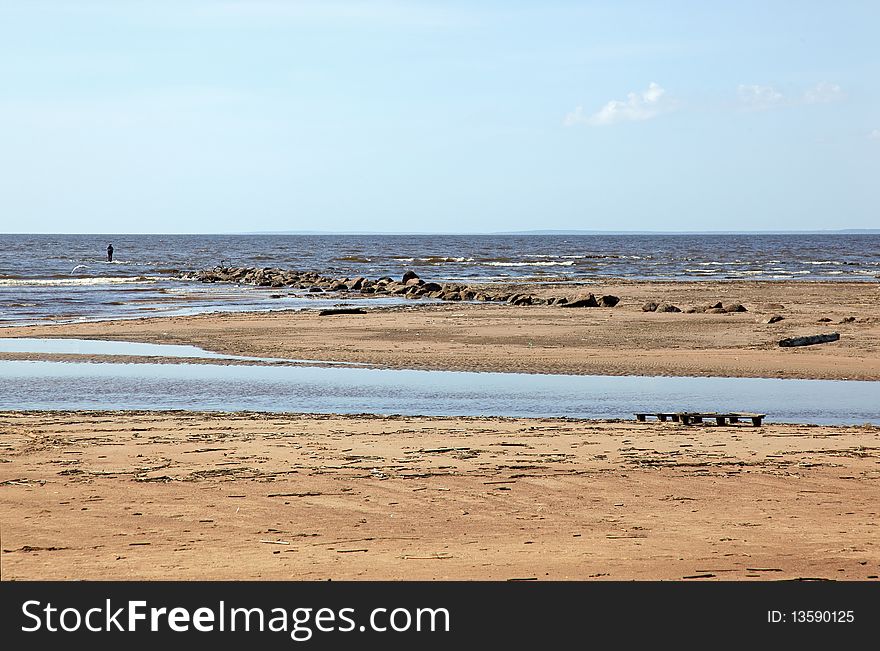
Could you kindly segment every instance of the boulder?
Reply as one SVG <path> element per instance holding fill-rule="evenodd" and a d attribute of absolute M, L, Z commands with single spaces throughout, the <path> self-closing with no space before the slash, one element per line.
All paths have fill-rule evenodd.
<path fill-rule="evenodd" d="M 746 312 L 747 310 L 743 305 L 739 304 L 731 304 L 723 308 L 726 313 L 742 312 Z"/>
<path fill-rule="evenodd" d="M 428 282 L 422 285 L 422 289 L 426 292 L 432 292 L 439 291 L 443 288 L 437 283 L 432 282 Z"/>
<path fill-rule="evenodd" d="M 409 270 L 404 273 L 402 278 L 401 283 L 406 284 L 410 280 L 414 279 L 418 280 L 419 276 L 412 270 Z"/>
<path fill-rule="evenodd" d="M 590 293 L 586 295 L 580 295 L 575 297 L 567 303 L 561 305 L 561 307 L 569 308 L 586 307 L 598 307 L 599 305 L 593 293 Z"/>
<path fill-rule="evenodd" d="M 726 313 L 725 309 L 720 307 L 711 307 L 707 309 L 706 308 L 705 313 L 710 314 L 722 314 Z"/>
<path fill-rule="evenodd" d="M 658 312 L 667 312 L 665 313 L 681 312 L 681 309 L 674 305 L 666 302 L 662 302 L 662 303 L 658 305 L 655 311 Z"/>
<path fill-rule="evenodd" d="M 770 315 L 772 316 L 759 317 L 757 321 L 758 323 L 767 324 L 771 324 L 779 322 L 783 320 L 783 317 L 779 315 Z"/>
<path fill-rule="evenodd" d="M 645 303 L 642 307 L 642 311 L 647 312 L 652 312 L 656 311 L 658 307 L 658 302 L 650 301 Z"/>
<path fill-rule="evenodd" d="M 613 307 L 617 305 L 620 301 L 619 297 L 612 295 L 603 295 L 598 299 L 599 307 Z"/>
<path fill-rule="evenodd" d="M 360 290 L 363 286 L 366 279 L 363 277 L 358 277 L 351 280 L 349 285 L 350 289 L 355 290 Z"/>

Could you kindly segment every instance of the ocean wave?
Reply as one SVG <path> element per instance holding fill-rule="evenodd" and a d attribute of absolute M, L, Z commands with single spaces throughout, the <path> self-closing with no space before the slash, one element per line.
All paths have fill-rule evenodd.
<path fill-rule="evenodd" d="M 487 262 L 485 266 L 508 267 L 542 266 L 572 266 L 576 263 L 573 260 L 559 262 L 555 261 L 539 262 Z"/>
<path fill-rule="evenodd" d="M 474 262 L 475 258 L 469 257 L 430 256 L 429 256 L 423 257 L 398 257 L 394 258 L 396 261 L 406 263 L 420 265 L 435 265 L 449 263 L 461 263 Z"/>
<path fill-rule="evenodd" d="M 149 284 L 157 282 L 158 278 L 140 277 L 104 277 L 70 278 L 6 278 L 0 279 L 0 287 L 37 286 L 91 286 L 108 285 L 131 284 Z"/>
<path fill-rule="evenodd" d="M 355 262 L 358 263 L 366 263 L 371 262 L 371 258 L 361 256 L 353 255 L 349 255 L 345 256 L 340 256 L 331 259 L 334 261 Z"/>
<path fill-rule="evenodd" d="M 841 265 L 842 263 L 838 261 L 804 261 L 803 264 L 818 265 Z"/>

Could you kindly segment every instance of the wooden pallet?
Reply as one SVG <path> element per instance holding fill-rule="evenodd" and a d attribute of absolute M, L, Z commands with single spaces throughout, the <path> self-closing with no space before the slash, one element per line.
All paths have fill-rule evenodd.
<path fill-rule="evenodd" d="M 666 412 L 656 413 L 643 412 L 634 414 L 639 422 L 646 422 L 647 416 L 656 417 L 659 421 L 664 422 L 668 420 L 686 425 L 701 423 L 705 420 L 715 420 L 718 426 L 723 426 L 729 424 L 737 424 L 741 420 L 751 420 L 753 426 L 761 426 L 766 414 L 762 414 L 739 412 L 718 413 L 714 412 Z"/>

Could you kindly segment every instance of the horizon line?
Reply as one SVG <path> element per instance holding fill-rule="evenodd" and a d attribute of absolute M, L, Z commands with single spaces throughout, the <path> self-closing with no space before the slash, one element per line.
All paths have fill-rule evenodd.
<path fill-rule="evenodd" d="M 429 236 L 433 235 L 452 236 L 546 235 L 748 235 L 823 234 L 880 234 L 880 229 L 873 228 L 850 228 L 846 229 L 762 230 L 593 230 L 571 229 L 546 229 L 503 231 L 361 231 L 357 230 L 345 231 L 288 230 L 246 231 L 206 232 L 20 232 L 7 232 L 2 235 L 89 235 L 93 236 L 106 235 L 171 235 L 175 236 L 208 235 L 228 236 L 245 235 L 315 235 L 319 236 L 346 235 L 395 236 L 401 235 L 412 236 Z"/>

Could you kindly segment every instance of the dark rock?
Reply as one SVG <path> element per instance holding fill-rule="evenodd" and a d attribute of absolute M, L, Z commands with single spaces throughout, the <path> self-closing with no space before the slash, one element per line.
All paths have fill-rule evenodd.
<path fill-rule="evenodd" d="M 426 292 L 433 292 L 441 290 L 443 288 L 438 283 L 432 282 L 428 282 L 422 285 L 422 289 Z"/>
<path fill-rule="evenodd" d="M 613 307 L 617 305 L 620 301 L 619 297 L 612 295 L 604 295 L 599 298 L 598 302 L 600 307 Z"/>
<path fill-rule="evenodd" d="M 315 293 L 324 292 L 321 288 L 316 286 L 312 286 L 307 290 L 311 293 Z"/>
<path fill-rule="evenodd" d="M 739 304 L 732 304 L 723 308 L 725 312 L 729 313 L 742 312 L 746 312 L 747 310 L 743 305 Z"/>
<path fill-rule="evenodd" d="M 358 277 L 351 280 L 349 286 L 351 290 L 360 290 L 363 286 L 366 279 L 363 277 Z"/>
<path fill-rule="evenodd" d="M 675 312 L 681 312 L 681 309 L 676 306 L 666 302 L 662 302 L 662 303 L 658 305 L 655 311 L 658 312 L 672 313 Z"/>
<path fill-rule="evenodd" d="M 588 295 L 580 295 L 574 298 L 570 301 L 560 306 L 566 308 L 589 307 L 598 307 L 599 305 L 593 293 L 589 293 Z"/>
<path fill-rule="evenodd" d="M 771 324 L 779 322 L 783 320 L 783 317 L 779 315 L 774 315 L 767 317 L 762 317 L 758 319 L 759 323 L 767 324 Z"/>
<path fill-rule="evenodd" d="M 842 319 L 839 323 L 843 324 L 855 322 L 856 318 L 852 316 L 850 316 Z"/>
<path fill-rule="evenodd" d="M 413 279 L 419 280 L 419 276 L 412 270 L 409 270 L 404 273 L 401 282 L 404 284 Z"/>
<path fill-rule="evenodd" d="M 831 319 L 827 317 L 823 317 L 823 318 L 818 319 L 818 322 L 827 323 L 827 322 L 831 322 Z"/>
<path fill-rule="evenodd" d="M 657 302 L 649 301 L 642 306 L 642 310 L 645 312 L 653 312 L 657 310 L 658 306 Z"/>

